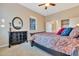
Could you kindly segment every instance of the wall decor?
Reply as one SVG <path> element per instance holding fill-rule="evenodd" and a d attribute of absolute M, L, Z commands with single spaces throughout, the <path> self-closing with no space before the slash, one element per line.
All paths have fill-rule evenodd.
<path fill-rule="evenodd" d="M 12 21 L 12 25 L 14 29 L 18 30 L 22 28 L 23 26 L 23 22 L 21 18 L 19 17 L 14 17 Z"/>
<path fill-rule="evenodd" d="M 61 27 L 68 27 L 69 25 L 69 19 L 63 19 L 65 20 L 61 20 Z"/>

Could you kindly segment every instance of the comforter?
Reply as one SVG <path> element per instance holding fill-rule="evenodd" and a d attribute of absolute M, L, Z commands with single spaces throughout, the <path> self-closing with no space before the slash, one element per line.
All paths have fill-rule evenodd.
<path fill-rule="evenodd" d="M 75 38 L 74 38 L 67 36 L 63 36 L 57 35 L 53 33 L 39 33 L 34 35 L 29 39 L 32 40 L 33 40 L 37 43 L 48 48 L 55 50 L 59 52 L 60 52 L 70 55 L 74 55 L 74 51 L 76 51 L 76 55 L 78 52 L 79 51 L 75 48 L 79 46 L 79 40 L 78 40 Z"/>

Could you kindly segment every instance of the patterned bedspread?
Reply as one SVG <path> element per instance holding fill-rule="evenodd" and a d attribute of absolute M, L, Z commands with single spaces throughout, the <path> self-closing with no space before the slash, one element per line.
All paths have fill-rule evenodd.
<path fill-rule="evenodd" d="M 48 48 L 53 49 L 60 52 L 70 55 L 74 54 L 73 53 L 76 49 L 77 46 L 78 48 L 79 44 L 79 40 L 75 39 L 77 38 L 72 38 L 68 36 L 60 36 L 53 33 L 40 33 L 33 35 L 30 39 L 30 40 L 34 40 L 35 42 Z"/>
<path fill-rule="evenodd" d="M 63 53 L 67 54 L 72 55 L 73 53 L 76 49 L 77 46 L 78 48 L 79 44 L 79 40 L 75 39 L 76 38 L 70 39 L 72 38 L 69 39 L 67 38 L 63 40 L 62 39 L 58 40 L 53 47 L 54 47 L 54 49 Z M 78 51 L 77 50 L 77 52 L 78 52 Z"/>

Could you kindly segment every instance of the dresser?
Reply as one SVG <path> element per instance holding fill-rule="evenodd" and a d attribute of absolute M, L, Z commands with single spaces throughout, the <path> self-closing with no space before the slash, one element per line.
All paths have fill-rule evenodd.
<path fill-rule="evenodd" d="M 9 32 L 9 48 L 13 45 L 21 44 L 22 43 L 27 42 L 27 31 L 12 31 L 14 32 Z"/>

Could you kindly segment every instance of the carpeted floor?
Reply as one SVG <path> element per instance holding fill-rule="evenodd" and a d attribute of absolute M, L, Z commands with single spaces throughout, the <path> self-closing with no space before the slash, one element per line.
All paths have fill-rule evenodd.
<path fill-rule="evenodd" d="M 31 47 L 29 43 L 22 43 L 22 44 L 14 46 L 13 46 L 10 48 L 6 47 L 0 48 L 0 56 L 51 56 L 51 55 L 43 51 L 36 47 Z"/>

